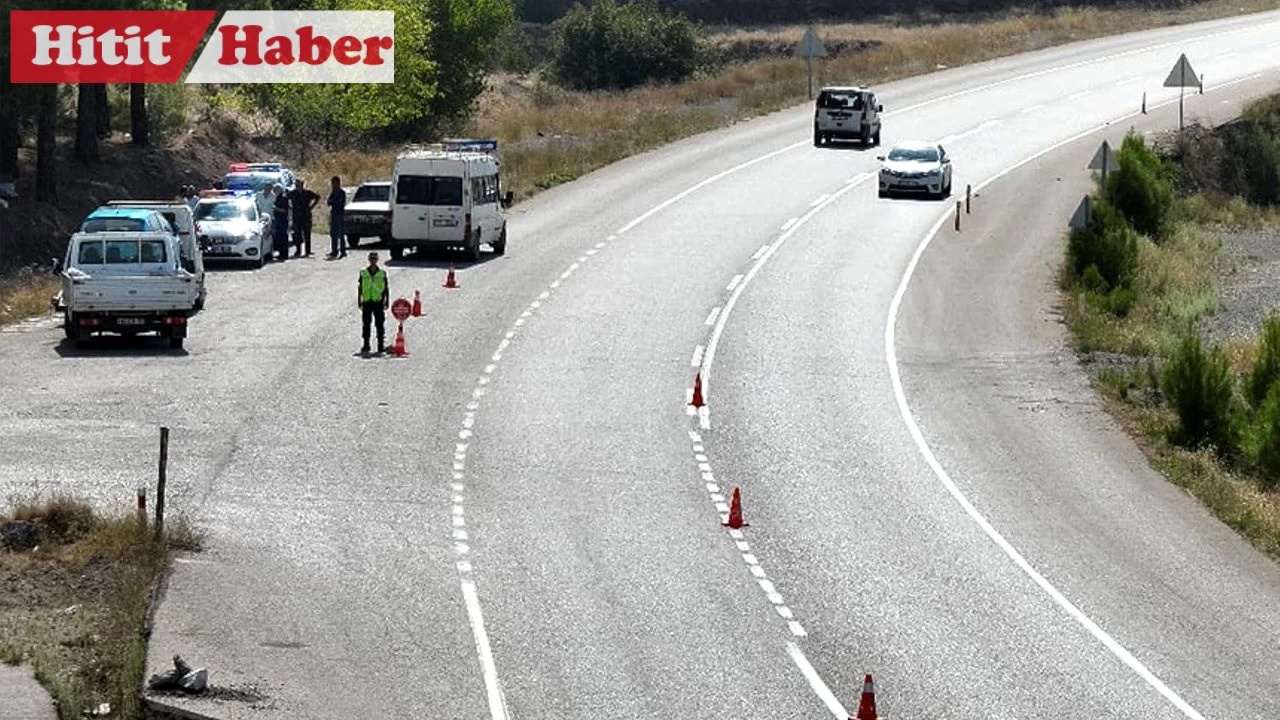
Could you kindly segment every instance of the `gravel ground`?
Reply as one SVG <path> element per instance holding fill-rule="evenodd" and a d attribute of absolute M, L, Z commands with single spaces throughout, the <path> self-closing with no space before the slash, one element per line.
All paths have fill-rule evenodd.
<path fill-rule="evenodd" d="M 1201 329 L 1205 336 L 1213 341 L 1224 342 L 1249 339 L 1255 336 L 1269 311 L 1280 304 L 1280 233 L 1262 231 L 1218 232 L 1227 258 L 1219 275 L 1222 309 L 1201 321 Z"/>

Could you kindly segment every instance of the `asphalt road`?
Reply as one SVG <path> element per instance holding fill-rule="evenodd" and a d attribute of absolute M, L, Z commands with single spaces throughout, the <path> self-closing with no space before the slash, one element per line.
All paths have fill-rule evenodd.
<path fill-rule="evenodd" d="M 49 323 L 1 334 L 0 489 L 13 493 L 75 490 L 124 509 L 154 473 L 157 426 L 172 427 L 169 511 L 188 513 L 210 532 L 210 549 L 177 565 L 157 614 L 148 670 L 177 653 L 244 695 L 178 703 L 214 717 L 728 717 L 812 718 L 855 707 L 863 672 L 875 673 L 881 712 L 888 717 L 1276 717 L 1278 571 L 1157 478 L 1100 414 L 1062 352 L 1060 330 L 1041 322 L 1056 231 L 1081 193 L 1095 137 L 1066 146 L 982 189 L 959 237 L 943 229 L 903 295 L 892 347 L 885 326 L 913 255 L 948 204 L 876 199 L 873 151 L 811 147 L 809 108 L 799 108 L 637 157 L 535 198 L 512 214 L 508 255 L 458 270 L 460 289 L 445 291 L 439 262 L 393 263 L 393 294 L 421 288 L 426 316 L 407 323 L 408 359 L 361 360 L 353 287 L 361 254 L 339 263 L 312 260 L 220 275 L 182 353 L 125 343 L 74 352 Z M 885 147 L 903 137 L 947 137 L 960 189 L 1139 107 L 1143 90 L 1154 113 L 1115 125 L 1176 122 L 1176 91 L 1159 87 L 1181 51 L 1206 78 L 1206 95 L 1187 95 L 1190 115 L 1230 110 L 1220 102 L 1276 88 L 1280 15 L 1273 14 L 1066 47 L 883 86 Z M 742 485 L 749 527 L 731 538 L 719 518 L 731 485 Z M 696 364 L 703 364 L 710 428 L 684 411 Z M 1004 536 L 1003 549 L 948 491 L 944 477 Z M 1068 400 L 1034 416 L 1017 403 L 1053 396 Z M 1057 597 L 1033 581 L 1006 549 L 1040 572 Z M 923 442 L 936 454 L 938 473 L 920 454 Z M 901 401 L 922 434 L 913 438 Z"/>

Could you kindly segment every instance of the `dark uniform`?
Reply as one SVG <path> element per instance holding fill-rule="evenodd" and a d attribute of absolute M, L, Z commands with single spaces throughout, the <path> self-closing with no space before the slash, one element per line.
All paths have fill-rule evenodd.
<path fill-rule="evenodd" d="M 312 211 L 321 199 L 317 193 L 306 188 L 300 179 L 294 190 L 289 193 L 292 207 L 293 219 L 293 245 L 295 249 L 295 257 L 303 255 L 304 245 L 306 257 L 312 255 L 311 239 L 312 225 Z"/>
<path fill-rule="evenodd" d="M 282 262 L 288 258 L 288 243 L 290 202 L 286 194 L 282 191 L 274 197 L 273 206 L 273 227 L 274 245 L 278 255 L 278 260 Z"/>
<path fill-rule="evenodd" d="M 377 252 L 369 253 L 369 266 L 360 271 L 358 279 L 358 304 L 362 311 L 362 333 L 363 343 L 361 352 L 368 353 L 370 349 L 370 339 L 371 321 L 376 324 L 378 345 L 377 352 L 382 354 L 385 350 L 385 311 L 389 305 L 389 287 L 385 270 L 379 267 Z"/>

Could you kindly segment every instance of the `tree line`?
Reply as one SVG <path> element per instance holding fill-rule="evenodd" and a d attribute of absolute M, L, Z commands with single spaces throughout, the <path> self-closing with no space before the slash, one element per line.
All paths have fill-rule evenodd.
<path fill-rule="evenodd" d="M 493 44 L 514 18 L 513 0 L 22 0 L 0 0 L 0 65 L 7 69 L 0 78 L 0 182 L 19 178 L 19 151 L 25 138 L 36 138 L 36 201 L 57 202 L 56 145 L 58 121 L 69 102 L 68 93 L 58 85 L 16 85 L 9 83 L 10 10 L 395 10 L 396 78 L 395 83 L 355 85 L 283 84 L 238 85 L 222 90 L 221 99 L 251 104 L 253 110 L 274 116 L 286 134 L 305 135 L 314 139 L 338 141 L 354 135 L 374 135 L 394 139 L 414 138 L 461 124 L 483 88 L 485 72 Z M 75 159 L 88 164 L 100 161 L 100 142 L 112 133 L 106 85 L 85 83 L 75 86 Z M 146 84 L 129 85 L 131 143 L 142 146 L 151 144 L 153 127 Z M 212 23 L 204 40 L 212 35 Z"/>
<path fill-rule="evenodd" d="M 1036 0 L 1030 3 L 1017 0 L 699 0 L 657 0 L 662 6 L 677 11 L 694 20 L 706 23 L 743 25 L 773 23 L 800 23 L 810 21 L 854 20 L 889 15 L 932 13 L 987 13 L 1031 6 L 1043 9 L 1064 6 L 1085 6 L 1108 7 L 1134 4 L 1133 0 Z M 550 23 L 566 15 L 575 4 L 591 5 L 591 0 L 516 0 L 519 19 L 527 22 Z M 1195 4 L 1199 0 L 1140 0 L 1140 6 L 1156 8 L 1172 8 Z"/>

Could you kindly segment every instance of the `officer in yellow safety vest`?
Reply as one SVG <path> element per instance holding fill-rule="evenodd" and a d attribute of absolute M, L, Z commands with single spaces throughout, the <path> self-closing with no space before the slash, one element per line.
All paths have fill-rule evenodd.
<path fill-rule="evenodd" d="M 370 350 L 370 328 L 371 320 L 376 323 L 377 337 L 378 341 L 377 350 L 379 354 L 385 352 L 385 311 L 389 305 L 389 291 L 386 271 L 378 266 L 378 253 L 372 252 L 368 254 L 369 266 L 360 270 L 358 282 L 358 305 L 362 311 L 362 331 L 363 343 L 361 352 L 366 355 Z"/>

